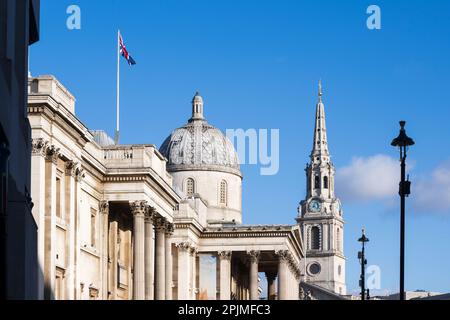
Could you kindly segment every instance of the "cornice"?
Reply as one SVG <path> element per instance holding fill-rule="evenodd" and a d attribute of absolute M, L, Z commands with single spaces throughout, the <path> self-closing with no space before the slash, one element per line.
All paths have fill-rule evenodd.
<path fill-rule="evenodd" d="M 93 138 L 88 129 L 78 118 L 63 107 L 52 98 L 44 95 L 40 96 L 33 95 L 29 97 L 28 108 L 28 115 L 38 114 L 46 118 L 52 124 L 56 123 L 63 127 L 64 131 L 83 147 L 88 142 L 93 141 Z M 45 97 L 47 98 L 36 101 L 35 97 Z M 64 112 L 60 111 L 64 108 Z"/>
<path fill-rule="evenodd" d="M 103 178 L 103 182 L 108 183 L 118 183 L 141 182 L 146 183 L 172 207 L 174 207 L 179 204 L 181 200 L 174 190 L 169 186 L 164 186 L 159 183 L 153 178 L 149 171 L 145 173 L 135 174 L 123 174 L 119 173 L 113 174 L 106 174 Z"/>
<path fill-rule="evenodd" d="M 266 238 L 285 237 L 289 235 L 292 231 L 267 231 L 263 232 L 259 231 L 228 231 L 224 232 L 216 231 L 203 231 L 199 238 Z"/>

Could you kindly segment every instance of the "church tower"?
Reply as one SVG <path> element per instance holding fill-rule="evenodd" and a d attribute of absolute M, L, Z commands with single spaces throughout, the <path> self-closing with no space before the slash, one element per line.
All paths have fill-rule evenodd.
<path fill-rule="evenodd" d="M 307 282 L 315 284 L 341 295 L 346 295 L 345 274 L 345 259 L 343 251 L 344 220 L 340 200 L 336 198 L 334 185 L 335 169 L 330 157 L 328 146 L 325 113 L 322 97 L 322 86 L 319 81 L 318 102 L 316 108 L 314 138 L 310 161 L 305 170 L 307 179 L 306 198 L 300 202 L 297 220 L 302 230 L 306 249 L 306 276 Z"/>

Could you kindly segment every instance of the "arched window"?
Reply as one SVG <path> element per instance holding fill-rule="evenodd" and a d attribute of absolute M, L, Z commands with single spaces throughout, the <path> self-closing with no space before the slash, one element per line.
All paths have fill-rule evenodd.
<path fill-rule="evenodd" d="M 224 180 L 222 180 L 220 184 L 220 194 L 219 192 L 220 204 L 223 205 L 227 206 L 227 182 Z"/>
<path fill-rule="evenodd" d="M 339 251 L 341 251 L 341 233 L 340 228 L 337 228 L 336 240 L 337 244 L 336 244 L 338 252 Z"/>
<path fill-rule="evenodd" d="M 314 186 L 315 189 L 320 189 L 320 178 L 317 174 L 315 177 Z"/>
<path fill-rule="evenodd" d="M 320 230 L 318 226 L 315 226 L 311 228 L 311 249 L 314 250 L 320 250 Z"/>
<path fill-rule="evenodd" d="M 194 195 L 195 191 L 195 184 L 194 179 L 190 178 L 188 178 L 186 184 L 186 194 L 188 197 L 192 197 Z"/>
<path fill-rule="evenodd" d="M 327 189 L 329 188 L 329 180 L 328 176 L 325 176 L 324 179 L 324 188 Z"/>

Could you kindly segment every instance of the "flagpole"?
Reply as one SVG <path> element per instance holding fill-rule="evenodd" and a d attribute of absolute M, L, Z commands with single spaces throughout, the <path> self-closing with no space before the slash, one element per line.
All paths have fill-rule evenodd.
<path fill-rule="evenodd" d="M 119 143 L 120 122 L 120 30 L 118 30 L 117 41 L 117 87 L 116 108 L 116 123 L 115 140 L 115 144 L 118 145 Z"/>

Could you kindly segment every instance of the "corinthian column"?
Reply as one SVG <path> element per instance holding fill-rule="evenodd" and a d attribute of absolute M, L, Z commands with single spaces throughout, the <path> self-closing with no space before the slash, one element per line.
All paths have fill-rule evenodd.
<path fill-rule="evenodd" d="M 155 273 L 155 300 L 165 300 L 165 288 L 166 284 L 165 282 L 166 278 L 165 271 L 165 227 L 166 227 L 165 218 L 161 217 L 157 217 L 155 220 L 155 228 L 156 232 L 155 243 L 156 254 Z"/>
<path fill-rule="evenodd" d="M 166 222 L 165 237 L 165 247 L 166 251 L 165 258 L 165 275 L 166 279 L 165 288 L 165 299 L 168 300 L 172 300 L 172 275 L 173 269 L 172 271 L 173 266 L 172 261 L 172 248 L 171 235 L 173 234 L 174 228 L 173 224 Z"/>
<path fill-rule="evenodd" d="M 249 259 L 250 265 L 249 280 L 250 296 L 250 300 L 259 300 L 258 285 L 258 265 L 259 261 L 260 253 L 259 251 L 250 251 L 248 252 L 247 252 Z"/>
<path fill-rule="evenodd" d="M 153 228 L 153 221 L 156 210 L 152 207 L 148 207 L 148 210 L 146 211 L 145 224 L 145 300 L 154 300 L 154 246 L 153 235 L 154 237 Z"/>
<path fill-rule="evenodd" d="M 130 203 L 130 205 L 134 220 L 134 266 L 133 283 L 134 293 L 133 298 L 136 300 L 145 300 L 145 262 L 144 258 L 145 254 L 145 221 L 144 223 L 146 208 L 146 201 L 138 201 Z"/>
<path fill-rule="evenodd" d="M 276 277 L 276 273 L 274 272 L 266 272 L 266 276 L 268 288 L 268 300 L 274 300 L 274 298 L 276 295 L 275 281 Z"/>
<path fill-rule="evenodd" d="M 288 273 L 288 269 L 290 257 L 290 255 L 289 251 L 285 250 L 281 250 L 276 252 L 276 256 L 277 255 L 279 259 L 278 270 L 278 300 L 287 300 L 288 294 L 288 279 L 287 281 Z"/>
<path fill-rule="evenodd" d="M 220 285 L 219 283 L 220 289 L 220 300 L 231 300 L 231 258 L 232 254 L 231 251 L 222 251 L 218 253 L 220 268 Z"/>

